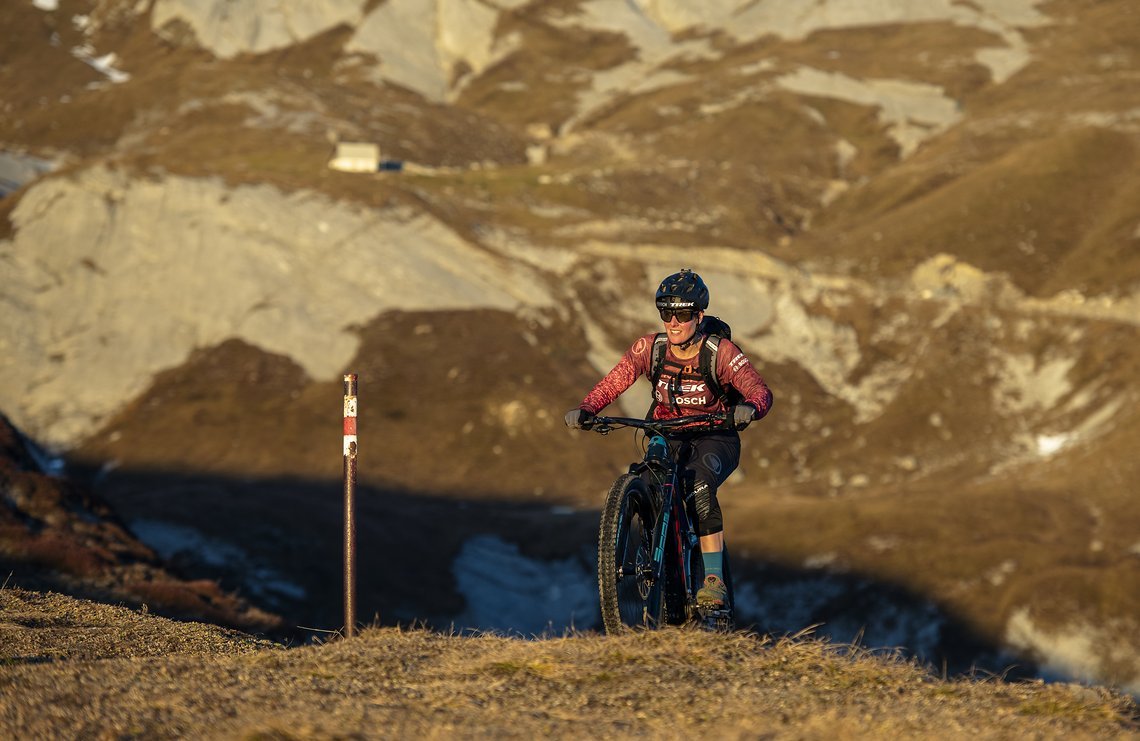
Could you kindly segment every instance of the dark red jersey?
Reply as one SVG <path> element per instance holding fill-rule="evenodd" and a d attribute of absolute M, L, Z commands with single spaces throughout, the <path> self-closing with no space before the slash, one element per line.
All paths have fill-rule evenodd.
<path fill-rule="evenodd" d="M 657 419 L 668 419 L 688 415 L 727 411 L 725 406 L 707 386 L 699 369 L 699 354 L 688 360 L 677 359 L 670 344 L 654 393 L 657 401 L 653 416 Z M 579 408 L 596 415 L 631 386 L 641 376 L 651 377 L 652 350 L 656 334 L 649 334 L 637 339 L 615 366 L 586 396 Z M 733 387 L 740 393 L 744 401 L 757 409 L 759 417 L 763 417 L 771 408 L 772 394 L 762 378 L 739 347 L 727 339 L 721 339 L 716 360 L 716 379 L 722 388 Z"/>

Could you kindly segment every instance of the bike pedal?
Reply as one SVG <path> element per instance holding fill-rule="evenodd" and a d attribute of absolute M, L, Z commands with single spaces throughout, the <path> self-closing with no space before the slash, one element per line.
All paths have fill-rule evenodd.
<path fill-rule="evenodd" d="M 705 629 L 717 632 L 732 632 L 735 628 L 735 623 L 732 611 L 727 609 L 706 609 L 702 611 L 702 622 Z"/>

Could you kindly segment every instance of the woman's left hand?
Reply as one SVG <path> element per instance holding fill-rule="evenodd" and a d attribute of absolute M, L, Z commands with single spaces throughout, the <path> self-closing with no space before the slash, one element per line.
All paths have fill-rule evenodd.
<path fill-rule="evenodd" d="M 756 417 L 756 409 L 749 404 L 740 404 L 733 407 L 733 420 L 735 429 L 742 430 L 746 428 Z"/>

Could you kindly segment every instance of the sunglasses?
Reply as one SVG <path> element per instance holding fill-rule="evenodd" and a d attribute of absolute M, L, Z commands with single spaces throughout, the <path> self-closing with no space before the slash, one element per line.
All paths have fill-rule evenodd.
<path fill-rule="evenodd" d="M 675 317 L 680 323 L 686 323 L 690 321 L 696 316 L 698 312 L 691 310 L 676 310 L 664 308 L 659 310 L 660 316 L 663 322 L 669 322 L 671 317 Z"/>

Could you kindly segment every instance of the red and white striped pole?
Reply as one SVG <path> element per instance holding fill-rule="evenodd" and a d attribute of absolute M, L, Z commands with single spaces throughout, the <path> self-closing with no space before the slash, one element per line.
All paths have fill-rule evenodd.
<path fill-rule="evenodd" d="M 357 461 L 357 374 L 344 374 L 343 432 L 344 478 L 344 605 L 345 615 L 344 634 L 347 639 L 355 634 L 356 597 L 355 588 L 356 577 L 355 570 L 355 508 L 354 503 Z"/>

